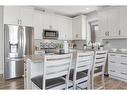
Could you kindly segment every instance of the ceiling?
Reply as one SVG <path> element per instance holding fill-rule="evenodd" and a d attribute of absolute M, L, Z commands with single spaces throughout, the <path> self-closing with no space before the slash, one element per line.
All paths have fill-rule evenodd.
<path fill-rule="evenodd" d="M 91 12 L 95 11 L 99 9 L 99 7 L 95 6 L 34 6 L 38 9 L 44 11 L 48 11 L 63 15 L 71 17 L 73 17 L 80 14 L 87 14 Z"/>

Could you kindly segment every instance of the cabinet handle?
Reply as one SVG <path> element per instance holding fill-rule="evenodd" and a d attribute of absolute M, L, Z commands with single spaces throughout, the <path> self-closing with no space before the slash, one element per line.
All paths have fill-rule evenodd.
<path fill-rule="evenodd" d="M 105 32 L 105 36 L 108 36 L 108 32 Z"/>
<path fill-rule="evenodd" d="M 18 20 L 18 26 L 19 24 L 19 18 Z"/>
<path fill-rule="evenodd" d="M 127 56 L 123 56 L 123 55 L 120 57 L 127 57 Z"/>
<path fill-rule="evenodd" d="M 120 63 L 123 65 L 127 65 L 127 63 Z"/>
<path fill-rule="evenodd" d="M 20 26 L 22 24 L 22 20 L 20 18 Z"/>
<path fill-rule="evenodd" d="M 110 56 L 116 56 L 112 54 L 111 54 Z"/>
<path fill-rule="evenodd" d="M 127 75 L 127 73 L 120 72 L 122 73 L 120 74 Z"/>
<path fill-rule="evenodd" d="M 114 61 L 110 61 L 112 63 L 116 63 Z"/>
<path fill-rule="evenodd" d="M 119 29 L 119 35 L 121 35 L 121 31 Z"/>
<path fill-rule="evenodd" d="M 111 72 L 115 72 L 115 70 L 110 70 Z"/>

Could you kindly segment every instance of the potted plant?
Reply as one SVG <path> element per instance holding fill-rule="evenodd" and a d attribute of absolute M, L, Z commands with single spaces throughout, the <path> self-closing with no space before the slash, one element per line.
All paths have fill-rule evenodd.
<path fill-rule="evenodd" d="M 56 47 L 57 47 L 58 51 L 60 54 L 64 53 L 63 45 L 64 47 L 63 43 L 58 43 Z"/>

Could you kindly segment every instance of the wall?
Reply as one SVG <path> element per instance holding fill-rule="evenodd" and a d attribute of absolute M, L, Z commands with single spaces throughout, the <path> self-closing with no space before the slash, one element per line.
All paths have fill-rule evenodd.
<path fill-rule="evenodd" d="M 4 49 L 3 51 L 4 47 L 1 46 L 4 46 L 3 43 L 4 45 L 3 40 L 3 8 L 4 7 L 0 6 L 0 74 L 2 74 L 3 68 L 2 70 L 3 66 L 3 55 L 4 51 L 3 53 Z"/>
<path fill-rule="evenodd" d="M 87 45 L 88 43 L 91 39 L 90 36 L 91 34 L 90 27 L 89 23 L 94 21 L 98 20 L 98 14 L 96 11 L 92 12 L 86 15 L 87 16 L 86 20 L 87 18 Z"/>

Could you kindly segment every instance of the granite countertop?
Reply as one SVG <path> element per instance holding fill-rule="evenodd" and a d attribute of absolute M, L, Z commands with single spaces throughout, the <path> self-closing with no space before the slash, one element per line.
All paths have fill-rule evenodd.
<path fill-rule="evenodd" d="M 44 56 L 48 55 L 46 56 L 51 55 L 62 55 L 58 53 L 48 53 L 50 54 L 37 55 L 27 55 L 25 56 L 25 60 L 29 59 L 30 60 L 35 63 L 42 63 L 44 60 Z M 68 52 L 71 53 L 73 52 Z"/>
<path fill-rule="evenodd" d="M 118 51 L 114 52 L 113 51 L 109 51 L 108 53 L 112 53 L 121 54 L 127 54 L 127 52 L 122 52 Z"/>
<path fill-rule="evenodd" d="M 25 58 L 26 61 L 28 59 L 35 63 L 40 63 L 44 61 L 44 56 L 38 55 L 26 55 Z"/>

